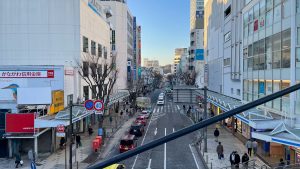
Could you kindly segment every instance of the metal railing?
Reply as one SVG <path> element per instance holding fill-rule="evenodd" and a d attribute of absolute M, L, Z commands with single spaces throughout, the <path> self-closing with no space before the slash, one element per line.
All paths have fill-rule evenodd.
<path fill-rule="evenodd" d="M 89 166 L 88 169 L 101 169 L 110 165 L 116 163 L 134 156 L 141 153 L 158 146 L 178 138 L 210 125 L 242 112 L 270 101 L 300 89 L 300 83 L 295 85 L 287 88 L 278 92 L 269 95 L 249 103 L 243 105 L 227 112 L 211 118 L 204 120 L 203 121 L 182 129 L 178 131 L 161 138 L 155 140 L 146 144 L 140 146 L 134 149 L 121 154 L 115 156 L 105 161 Z"/>

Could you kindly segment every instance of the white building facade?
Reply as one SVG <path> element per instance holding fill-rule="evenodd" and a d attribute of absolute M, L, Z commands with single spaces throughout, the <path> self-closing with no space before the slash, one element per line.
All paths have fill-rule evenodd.
<path fill-rule="evenodd" d="M 131 13 L 125 1 L 117 1 L 109 0 L 111 1 L 101 0 L 101 4 L 105 7 L 109 7 L 114 15 L 108 19 L 113 25 L 115 31 L 117 55 L 116 60 L 116 65 L 118 73 L 118 76 L 116 84 L 116 89 L 127 89 L 132 86 L 133 82 L 133 69 L 134 63 L 133 65 L 134 57 L 133 59 L 134 53 L 134 41 L 133 24 L 134 18 Z"/>
<path fill-rule="evenodd" d="M 205 8 L 205 16 L 204 37 L 205 35 L 204 47 L 206 52 L 205 55 L 208 66 L 208 88 L 214 91 L 237 99 L 241 99 L 241 84 L 240 57 L 241 53 L 240 52 L 242 47 L 241 44 L 242 36 L 240 26 L 242 22 L 242 17 L 241 13 L 243 5 L 243 1 L 238 0 L 224 1 L 220 3 L 216 0 L 206 1 Z"/>

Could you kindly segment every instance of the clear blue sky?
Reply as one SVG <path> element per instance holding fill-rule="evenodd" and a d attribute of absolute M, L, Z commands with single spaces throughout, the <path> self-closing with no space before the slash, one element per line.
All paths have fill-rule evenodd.
<path fill-rule="evenodd" d="M 137 23 L 142 26 L 142 58 L 156 59 L 160 61 L 160 65 L 163 65 L 172 63 L 174 56 L 174 52 L 175 48 L 188 47 L 189 43 L 189 0 L 127 0 L 127 3 L 132 14 L 137 17 Z"/>

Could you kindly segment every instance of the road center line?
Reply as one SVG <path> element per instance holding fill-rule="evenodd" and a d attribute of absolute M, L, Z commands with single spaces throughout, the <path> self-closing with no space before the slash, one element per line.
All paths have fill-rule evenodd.
<path fill-rule="evenodd" d="M 166 142 L 164 145 L 164 169 L 166 169 Z M 165 129 L 165 137 L 166 135 L 166 127 Z"/>
<path fill-rule="evenodd" d="M 180 109 L 179 105 L 178 104 L 177 107 L 179 111 Z"/>
<path fill-rule="evenodd" d="M 173 127 L 173 132 L 174 134 L 175 130 Z"/>
<path fill-rule="evenodd" d="M 154 116 L 151 116 L 149 123 L 144 136 L 142 141 L 141 145 L 143 145 L 145 138 L 147 134 L 149 128 L 152 121 L 152 117 Z M 140 154 L 136 155 L 133 165 L 131 169 L 134 169 L 137 159 L 139 155 Z"/>
<path fill-rule="evenodd" d="M 200 169 L 195 156 L 193 150 L 192 152 L 192 148 L 190 144 L 189 143 L 189 147 L 192 153 L 192 155 L 194 159 L 195 163 L 197 167 L 197 169 Z"/>
<path fill-rule="evenodd" d="M 154 135 L 158 134 L 157 133 L 157 127 L 154 132 Z"/>

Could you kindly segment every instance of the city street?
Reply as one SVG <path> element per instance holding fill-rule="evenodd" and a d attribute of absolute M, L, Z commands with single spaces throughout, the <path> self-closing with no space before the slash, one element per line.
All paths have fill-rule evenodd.
<path fill-rule="evenodd" d="M 146 168 L 150 169 L 173 168 L 171 169 L 179 168 L 202 168 L 201 164 L 200 164 L 198 155 L 195 149 L 191 145 L 195 137 L 194 133 L 165 144 L 152 149 L 148 151 L 133 157 L 122 162 L 126 165 L 127 168 L 138 169 Z M 146 126 L 144 135 L 138 140 L 138 144 L 141 145 L 145 144 L 159 138 L 167 135 L 192 124 L 191 120 L 184 115 L 180 112 L 180 108 L 170 100 L 166 97 L 164 106 L 158 106 L 155 104 L 160 90 L 156 90 L 151 97 L 154 104 L 153 113 Z M 118 144 L 116 144 L 107 159 L 115 155 L 119 154 Z"/>

